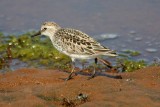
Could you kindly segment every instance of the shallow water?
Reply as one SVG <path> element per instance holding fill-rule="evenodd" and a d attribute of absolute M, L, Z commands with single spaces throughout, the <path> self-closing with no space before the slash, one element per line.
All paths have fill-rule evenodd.
<path fill-rule="evenodd" d="M 96 0 L 37 0 L 13 0 L 1 0 L 0 7 L 0 31 L 9 34 L 13 33 L 16 34 L 22 33 L 31 30 L 38 30 L 41 24 L 45 21 L 54 21 L 64 27 L 69 27 L 81 30 L 94 37 L 97 38 L 101 35 L 108 34 L 114 34 L 119 35 L 115 38 L 100 40 L 102 44 L 120 52 L 121 50 L 126 49 L 136 50 L 142 52 L 141 56 L 136 58 L 146 59 L 152 61 L 156 57 L 160 57 L 160 26 L 160 0 L 100 0 L 102 1 Z"/>

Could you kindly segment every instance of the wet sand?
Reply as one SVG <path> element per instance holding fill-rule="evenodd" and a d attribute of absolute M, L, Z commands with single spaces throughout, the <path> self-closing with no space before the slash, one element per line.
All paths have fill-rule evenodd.
<path fill-rule="evenodd" d="M 73 106 L 88 107 L 133 107 L 137 106 L 138 107 L 160 107 L 160 67 L 148 67 L 143 69 L 138 70 L 132 73 L 121 73 L 122 79 L 117 79 L 111 78 L 104 76 L 97 76 L 93 79 L 87 80 L 88 76 L 84 75 L 78 75 L 69 81 L 65 82 L 63 79 L 67 77 L 68 73 L 62 71 L 56 70 L 51 70 L 29 69 L 26 68 L 17 70 L 13 72 L 8 72 L 4 74 L 0 74 L 0 107 L 39 107 L 64 106 L 68 106 L 75 107 Z M 83 95 L 84 99 L 79 99 L 77 98 L 80 94 Z M 115 73 L 105 73 L 111 75 L 118 75 Z"/>

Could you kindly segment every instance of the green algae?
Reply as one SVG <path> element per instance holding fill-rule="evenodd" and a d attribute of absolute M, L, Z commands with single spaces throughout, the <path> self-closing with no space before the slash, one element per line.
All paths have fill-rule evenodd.
<path fill-rule="evenodd" d="M 58 65 L 58 68 L 66 68 L 64 67 L 66 63 L 70 63 L 70 61 L 71 61 L 69 57 L 59 52 L 54 48 L 49 39 L 50 38 L 43 38 L 39 37 L 31 38 L 31 35 L 35 33 L 33 32 L 29 32 L 18 36 L 14 35 L 4 36 L 1 32 L 0 35 L 0 40 L 4 42 L 1 42 L 0 45 L 0 53 L 1 57 L 7 60 L 7 56 L 8 56 L 6 52 L 8 46 L 10 46 L 11 50 L 12 58 L 14 59 L 18 59 L 22 61 L 30 64 L 31 66 L 32 64 L 32 63 L 45 67 L 49 67 L 54 66 L 55 68 L 55 64 Z M 62 66 L 59 66 L 60 65 Z"/>
<path fill-rule="evenodd" d="M 121 65 L 122 71 L 123 72 L 132 72 L 139 69 L 144 68 L 148 65 L 147 64 L 144 60 L 139 60 L 137 61 L 124 58 L 119 59 L 117 61 L 117 65 Z"/>
<path fill-rule="evenodd" d="M 132 50 L 126 49 L 128 50 L 123 50 L 122 52 L 130 56 L 138 56 L 142 54 L 138 51 Z M 123 53 L 122 55 L 124 55 Z"/>

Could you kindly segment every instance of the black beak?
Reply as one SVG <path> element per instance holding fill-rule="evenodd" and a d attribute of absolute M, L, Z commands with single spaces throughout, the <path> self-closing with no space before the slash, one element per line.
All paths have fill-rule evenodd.
<path fill-rule="evenodd" d="M 41 30 L 39 31 L 35 34 L 30 37 L 33 37 L 41 35 Z"/>

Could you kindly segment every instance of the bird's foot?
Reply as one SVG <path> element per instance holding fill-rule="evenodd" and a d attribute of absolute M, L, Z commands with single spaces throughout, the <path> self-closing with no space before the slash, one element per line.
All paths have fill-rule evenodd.
<path fill-rule="evenodd" d="M 89 80 L 95 77 L 95 74 L 91 75 L 89 78 L 88 76 L 88 80 Z"/>
<path fill-rule="evenodd" d="M 79 74 L 75 72 L 74 72 L 70 73 L 70 74 L 65 80 L 67 81 L 74 78 L 72 77 L 75 76 L 76 76 Z M 73 74 L 74 74 L 75 75 L 73 75 Z"/>
<path fill-rule="evenodd" d="M 72 73 L 74 72 L 71 72 L 67 78 L 64 80 L 67 81 L 73 78 Z"/>
<path fill-rule="evenodd" d="M 73 77 L 69 75 L 65 80 L 66 81 L 67 81 L 71 79 L 73 79 Z"/>

